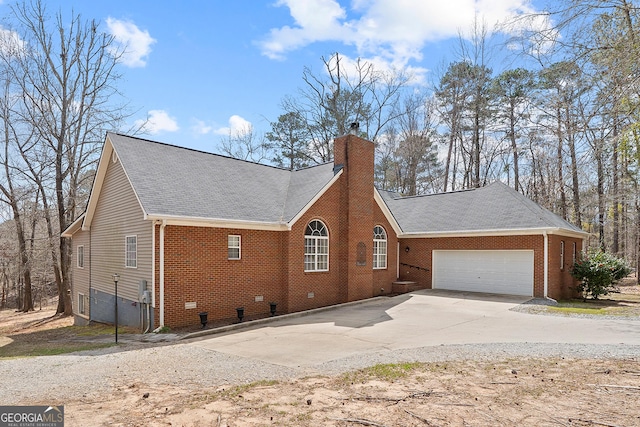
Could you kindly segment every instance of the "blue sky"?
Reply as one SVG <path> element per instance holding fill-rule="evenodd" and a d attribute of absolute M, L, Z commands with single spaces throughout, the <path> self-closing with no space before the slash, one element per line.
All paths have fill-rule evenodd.
<path fill-rule="evenodd" d="M 217 153 L 220 139 L 234 132 L 241 132 L 251 125 L 257 135 L 268 131 L 270 121 L 275 121 L 280 113 L 279 103 L 285 95 L 294 95 L 303 84 L 301 77 L 304 65 L 320 73 L 323 67 L 320 58 L 339 51 L 346 59 L 364 58 L 373 61 L 378 68 L 395 67 L 413 70 L 417 86 L 427 86 L 439 64 L 456 59 L 453 49 L 460 33 L 469 30 L 476 14 L 489 25 L 536 9 L 528 0 L 517 0 L 207 0 L 194 1 L 132 0 L 88 1 L 44 0 L 50 13 L 61 11 L 68 17 L 72 10 L 86 18 L 101 20 L 103 30 L 114 35 L 119 42 L 127 46 L 128 53 L 120 68 L 123 78 L 119 86 L 134 112 L 129 124 L 149 117 L 146 138 Z M 2 15 L 6 14 L 9 3 L 5 0 L 0 9 Z M 535 25 L 548 25 L 541 21 Z"/>

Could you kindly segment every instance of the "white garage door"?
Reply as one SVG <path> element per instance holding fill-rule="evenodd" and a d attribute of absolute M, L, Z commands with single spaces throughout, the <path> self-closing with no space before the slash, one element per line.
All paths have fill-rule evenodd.
<path fill-rule="evenodd" d="M 524 250 L 434 250 L 433 255 L 433 288 L 455 290 L 504 294 L 533 296 L 533 269 L 534 251 Z"/>

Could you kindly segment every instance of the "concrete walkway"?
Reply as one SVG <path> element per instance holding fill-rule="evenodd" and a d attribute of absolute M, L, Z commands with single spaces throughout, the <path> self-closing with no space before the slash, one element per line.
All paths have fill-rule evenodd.
<path fill-rule="evenodd" d="M 374 300 L 297 317 L 284 317 L 259 327 L 236 331 L 221 335 L 202 337 L 187 344 L 233 355 L 289 367 L 306 367 L 366 352 L 381 350 L 394 350 L 451 344 L 495 343 L 525 342 L 530 343 L 615 344 L 640 345 L 640 321 L 624 319 L 617 320 L 537 315 L 509 310 L 530 298 L 430 290 L 424 290 L 391 298 Z"/>

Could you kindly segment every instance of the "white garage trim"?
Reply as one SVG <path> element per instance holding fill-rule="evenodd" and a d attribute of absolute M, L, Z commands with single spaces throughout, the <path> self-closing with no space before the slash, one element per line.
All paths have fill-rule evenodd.
<path fill-rule="evenodd" d="M 432 288 L 441 289 L 516 295 L 533 296 L 534 262 L 534 250 L 433 250 L 432 255 Z"/>

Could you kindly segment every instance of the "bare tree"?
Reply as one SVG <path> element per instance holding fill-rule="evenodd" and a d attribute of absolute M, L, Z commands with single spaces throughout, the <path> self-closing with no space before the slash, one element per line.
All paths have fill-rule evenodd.
<path fill-rule="evenodd" d="M 70 290 L 71 247 L 66 239 L 58 236 L 76 217 L 83 206 L 79 205 L 77 190 L 85 176 L 85 171 L 96 161 L 98 151 L 106 130 L 117 129 L 126 115 L 125 105 L 115 103 L 120 96 L 115 85 L 119 78 L 117 66 L 121 54 L 115 47 L 113 36 L 100 32 L 98 21 L 85 21 L 76 13 L 65 19 L 60 11 L 52 20 L 41 0 L 12 5 L 9 17 L 13 33 L 21 39 L 15 55 L 2 55 L 1 65 L 11 77 L 15 92 L 20 94 L 19 124 L 32 137 L 30 145 L 23 141 L 17 142 L 23 149 L 23 156 L 32 166 L 29 170 L 40 175 L 31 177 L 36 184 L 44 205 L 49 237 L 54 244 L 51 255 L 56 258 L 53 267 L 59 296 L 58 313 L 72 314 Z M 37 161 L 47 158 L 47 169 L 34 166 Z M 53 188 L 53 193 L 47 192 L 49 187 Z"/>
<path fill-rule="evenodd" d="M 224 154 L 234 158 L 255 162 L 260 162 L 264 161 L 270 157 L 270 146 L 264 137 L 256 135 L 252 126 L 248 125 L 245 129 L 230 130 L 228 136 L 221 139 L 221 150 Z"/>
<path fill-rule="evenodd" d="M 376 70 L 372 63 L 359 59 L 349 64 L 340 54 L 337 53 L 328 58 L 322 58 L 323 70 L 327 77 L 316 74 L 309 68 L 305 67 L 303 74 L 304 87 L 300 89 L 298 97 L 285 97 L 281 103 L 285 113 L 292 113 L 304 119 L 310 140 L 310 155 L 315 162 L 322 163 L 330 161 L 333 157 L 332 141 L 337 136 L 346 134 L 351 123 L 357 122 L 364 137 L 375 142 L 384 131 L 387 125 L 395 119 L 398 111 L 396 107 L 402 92 L 408 85 L 409 77 L 397 70 L 387 71 Z"/>

